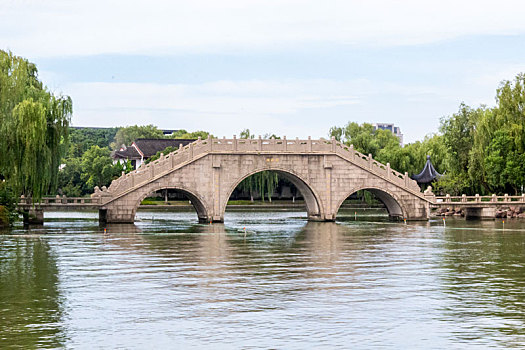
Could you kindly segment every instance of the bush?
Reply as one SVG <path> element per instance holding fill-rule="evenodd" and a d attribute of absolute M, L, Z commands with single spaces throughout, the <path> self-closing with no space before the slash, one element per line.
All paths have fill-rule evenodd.
<path fill-rule="evenodd" d="M 5 227 L 10 226 L 18 219 L 18 215 L 16 205 L 16 198 L 14 194 L 8 186 L 5 181 L 0 181 L 0 227 Z"/>

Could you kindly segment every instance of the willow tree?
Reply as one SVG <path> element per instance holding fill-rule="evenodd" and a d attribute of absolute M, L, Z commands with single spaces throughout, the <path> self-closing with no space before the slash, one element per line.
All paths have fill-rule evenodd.
<path fill-rule="evenodd" d="M 265 201 L 265 196 L 268 198 L 269 202 L 273 201 L 271 197 L 275 191 L 278 185 L 280 178 L 277 172 L 269 171 L 262 171 L 252 175 L 245 179 L 239 184 L 239 188 L 243 191 L 249 193 L 252 203 L 254 199 L 253 196 L 254 192 L 259 193 L 263 202 Z M 251 133 L 249 129 L 245 129 L 240 132 L 240 139 L 254 139 L 255 135 Z M 266 134 L 264 138 L 279 138 L 274 135 Z"/>
<path fill-rule="evenodd" d="M 66 147 L 72 106 L 71 98 L 67 96 L 54 96 L 38 79 L 38 72 L 35 65 L 25 59 L 0 50 L 0 150 L 2 155 L 0 159 L 0 173 L 17 195 L 25 194 L 37 202 L 43 195 L 56 188 L 58 168 Z"/>
<path fill-rule="evenodd" d="M 277 187 L 280 179 L 277 172 L 272 171 L 261 171 L 246 178 L 239 184 L 239 188 L 243 191 L 249 193 L 252 203 L 254 200 L 254 192 L 256 192 L 261 196 L 261 200 L 264 202 L 266 196 L 270 203 L 273 199 L 271 198 Z"/>

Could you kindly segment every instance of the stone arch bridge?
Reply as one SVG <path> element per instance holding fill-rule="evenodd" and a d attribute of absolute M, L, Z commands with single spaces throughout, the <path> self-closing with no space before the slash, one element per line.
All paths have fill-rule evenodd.
<path fill-rule="evenodd" d="M 366 189 L 372 192 L 385 204 L 390 216 L 410 220 L 428 220 L 430 213 L 430 204 L 436 200 L 432 192 L 422 193 L 416 182 L 408 177 L 408 173 L 402 174 L 368 156 L 355 151 L 352 146 L 347 146 L 333 139 L 329 140 L 245 139 L 234 139 L 200 139 L 140 168 L 113 181 L 108 188 L 96 188 L 91 200 L 98 204 L 101 221 L 116 223 L 134 223 L 136 211 L 142 200 L 155 191 L 163 189 L 176 189 L 187 195 L 196 210 L 200 222 L 223 222 L 227 202 L 232 192 L 243 179 L 260 171 L 269 170 L 275 171 L 290 181 L 298 188 L 305 200 L 309 221 L 334 221 L 340 206 L 347 197 L 359 190 Z"/>

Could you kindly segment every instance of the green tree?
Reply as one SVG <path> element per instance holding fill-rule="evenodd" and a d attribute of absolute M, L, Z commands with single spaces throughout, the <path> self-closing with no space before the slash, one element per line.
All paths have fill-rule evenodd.
<path fill-rule="evenodd" d="M 11 52 L 0 51 L 0 149 L 2 153 L 0 160 L 0 172 L 9 184 L 16 196 L 23 194 L 37 201 L 45 194 L 52 192 L 56 189 L 58 169 L 62 157 L 65 151 L 68 138 L 68 130 L 72 108 L 72 100 L 66 96 L 56 96 L 50 93 L 47 89 L 38 79 L 38 73 L 35 65 L 20 57 L 14 56 Z"/>
<path fill-rule="evenodd" d="M 266 196 L 270 203 L 273 199 L 271 197 L 275 191 L 281 179 L 277 173 L 272 171 L 261 171 L 245 179 L 239 184 L 239 188 L 243 191 L 249 193 L 252 203 L 254 199 L 254 192 L 257 192 L 261 197 L 262 201 L 265 201 Z M 251 134 L 249 129 L 243 129 L 240 133 L 240 139 L 254 139 L 255 135 Z M 270 138 L 272 137 L 277 139 L 280 138 L 274 135 L 276 134 L 266 134 L 264 138 Z"/>
<path fill-rule="evenodd" d="M 63 168 L 59 171 L 58 178 L 58 187 L 59 193 L 65 195 L 69 197 L 77 197 L 82 196 L 92 191 L 92 188 L 88 188 L 82 178 L 82 160 L 79 156 L 74 158 L 68 158 L 65 160 Z"/>
<path fill-rule="evenodd" d="M 255 137 L 255 135 L 251 134 L 249 129 L 244 129 L 240 132 L 240 136 L 238 136 L 242 139 L 254 139 Z"/>
<path fill-rule="evenodd" d="M 75 128 L 69 127 L 69 144 L 68 157 L 81 157 L 84 152 L 92 146 L 96 145 L 100 147 L 108 147 L 114 141 L 118 128 Z"/>
<path fill-rule="evenodd" d="M 450 117 L 441 119 L 441 123 L 440 130 L 443 135 L 442 139 L 445 144 L 450 155 L 448 166 L 448 170 L 455 174 L 463 173 L 467 175 L 469 164 L 469 156 L 473 145 L 475 129 L 479 114 L 482 113 L 482 110 L 475 110 L 463 103 L 459 106 L 459 111 Z"/>
<path fill-rule="evenodd" d="M 178 149 L 178 147 L 174 146 L 170 146 L 161 151 L 159 151 L 153 156 L 149 158 L 145 161 L 145 164 L 147 164 L 154 161 L 159 159 L 161 155 L 162 154 L 166 155 Z"/>
<path fill-rule="evenodd" d="M 270 203 L 272 200 L 272 196 L 276 189 L 279 183 L 280 178 L 277 172 L 271 171 L 267 171 L 265 170 L 252 175 L 248 177 L 241 182 L 238 187 L 243 191 L 249 193 L 252 203 L 254 199 L 254 193 L 257 192 L 261 196 L 261 200 L 264 202 L 266 197 Z"/>
<path fill-rule="evenodd" d="M 334 126 L 329 129 L 329 135 L 330 137 L 334 137 L 337 141 L 343 142 L 344 141 L 343 136 L 343 129 L 342 127 L 338 127 Z"/>
<path fill-rule="evenodd" d="M 160 139 L 165 138 L 162 131 L 153 125 L 149 125 L 141 126 L 135 125 L 131 126 L 119 128 L 115 136 L 114 142 L 111 143 L 111 148 L 114 150 L 119 149 L 123 145 L 129 146 L 134 140 L 141 138 L 147 138 Z"/>
<path fill-rule="evenodd" d="M 83 154 L 81 163 L 82 169 L 81 179 L 85 182 L 88 188 L 92 189 L 96 186 L 100 187 L 109 185 L 113 179 L 121 175 L 122 166 L 118 164 L 114 166 L 110 154 L 110 150 L 107 148 L 102 148 L 94 145 Z"/>
<path fill-rule="evenodd" d="M 4 180 L 0 180 L 0 228 L 10 226 L 15 222 L 18 216 L 17 211 L 16 213 L 17 198 L 12 190 L 8 186 L 7 182 Z"/>
<path fill-rule="evenodd" d="M 334 137 L 347 145 L 353 144 L 355 149 L 360 152 L 366 154 L 372 154 L 373 157 L 376 158 L 380 150 L 386 148 L 400 148 L 399 139 L 389 131 L 380 129 L 375 130 L 372 124 L 364 123 L 360 125 L 355 122 L 350 122 L 344 127 L 332 127 L 329 131 L 329 136 Z"/>
<path fill-rule="evenodd" d="M 209 138 L 207 137 L 211 134 L 209 132 L 203 131 L 199 131 L 189 132 L 183 129 L 182 129 L 175 132 L 171 136 L 171 138 L 176 139 L 197 139 L 199 136 L 202 139 Z"/>
<path fill-rule="evenodd" d="M 525 108 L 525 75 L 522 73 L 517 75 L 513 81 L 503 81 L 497 91 L 496 98 L 497 104 L 495 108 L 482 108 L 477 118 L 476 122 L 472 148 L 469 158 L 469 177 L 474 184 L 481 184 L 487 193 L 521 193 L 525 184 L 525 170 L 523 165 L 525 149 Z"/>

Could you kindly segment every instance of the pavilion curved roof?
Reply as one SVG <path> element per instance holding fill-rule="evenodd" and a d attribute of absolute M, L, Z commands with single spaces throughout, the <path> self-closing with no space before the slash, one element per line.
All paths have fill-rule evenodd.
<path fill-rule="evenodd" d="M 422 171 L 418 174 L 411 177 L 412 179 L 417 181 L 418 184 L 427 184 L 435 180 L 437 180 L 443 175 L 439 173 L 438 173 L 434 167 L 430 159 L 430 155 L 427 155 L 427 160 L 425 165 Z"/>

